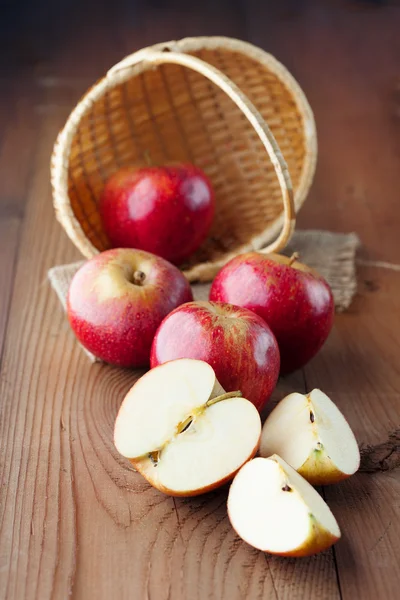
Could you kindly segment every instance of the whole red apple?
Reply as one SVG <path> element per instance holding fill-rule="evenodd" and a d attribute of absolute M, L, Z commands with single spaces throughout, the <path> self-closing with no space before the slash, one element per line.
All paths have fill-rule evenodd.
<path fill-rule="evenodd" d="M 190 285 L 178 268 L 159 257 L 143 251 L 130 249 L 113 249 L 99 254 L 84 264 L 75 275 L 70 286 L 67 301 L 67 313 L 73 331 L 83 346 L 101 360 L 122 367 L 137 367 L 149 365 L 150 351 L 155 332 L 164 317 L 176 307 L 193 299 Z"/>
<path fill-rule="evenodd" d="M 101 197 L 99 206 L 104 228 L 112 245 L 118 247 L 139 248 L 156 254 L 176 264 L 180 264 L 192 254 L 206 238 L 214 217 L 214 194 L 210 183 L 203 171 L 191 164 L 181 164 L 169 166 L 153 166 L 141 168 L 124 168 L 116 172 L 106 184 Z"/>
<path fill-rule="evenodd" d="M 203 360 L 213 367 L 219 382 L 226 391 L 240 390 L 245 398 L 249 400 L 261 411 L 275 387 L 279 373 L 280 363 L 278 345 L 270 329 L 263 320 L 252 312 L 229 304 L 200 301 L 188 303 L 177 308 L 164 319 L 156 333 L 151 350 L 151 368 L 177 358 L 190 358 Z"/>
<path fill-rule="evenodd" d="M 296 260 L 296 256 L 289 258 L 275 254 L 264 255 L 260 253 L 253 252 L 237 256 L 225 265 L 214 280 L 210 292 L 210 300 L 214 301 L 229 302 L 253 311 L 266 321 L 275 335 L 279 346 L 281 359 L 281 373 L 288 373 L 303 366 L 314 356 L 324 343 L 332 327 L 334 315 L 334 301 L 329 285 L 318 273 Z"/>

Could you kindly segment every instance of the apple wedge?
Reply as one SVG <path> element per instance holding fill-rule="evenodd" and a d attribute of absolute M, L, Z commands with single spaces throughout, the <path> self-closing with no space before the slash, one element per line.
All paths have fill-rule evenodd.
<path fill-rule="evenodd" d="M 335 518 L 326 503 L 314 488 L 289 465 L 276 454 L 268 458 L 256 458 L 243 466 L 236 476 L 230 488 L 228 499 L 228 515 L 234 529 L 243 540 L 257 549 L 274 554 L 299 557 L 315 554 L 328 548 L 340 538 L 340 530 Z"/>
<path fill-rule="evenodd" d="M 260 455 L 265 458 L 273 454 L 278 454 L 309 482 L 314 485 L 322 485 L 335 483 L 350 476 L 358 470 L 360 462 L 360 453 L 355 437 L 345 418 L 328 396 L 318 389 L 314 389 L 310 394 L 293 393 L 288 395 L 276 406 L 267 419 L 263 427 L 260 448 Z"/>
<path fill-rule="evenodd" d="M 211 490 L 231 479 L 241 466 L 257 453 L 261 432 L 261 420 L 258 412 L 252 403 L 241 397 L 240 392 L 226 393 L 220 385 L 211 366 L 202 361 L 191 359 L 177 359 L 163 364 L 151 370 L 135 383 L 124 399 L 117 417 L 114 434 L 115 446 L 122 455 L 130 459 L 135 468 L 155 487 L 165 493 L 176 496 L 194 496 Z"/>

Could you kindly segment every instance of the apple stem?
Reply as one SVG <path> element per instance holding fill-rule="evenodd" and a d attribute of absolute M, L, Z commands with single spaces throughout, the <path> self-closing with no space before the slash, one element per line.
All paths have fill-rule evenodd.
<path fill-rule="evenodd" d="M 138 270 L 133 273 L 133 278 L 132 280 L 133 284 L 138 285 L 142 285 L 144 281 L 146 276 L 144 272 Z"/>
<path fill-rule="evenodd" d="M 210 399 L 206 402 L 206 406 L 211 406 L 211 405 L 221 401 L 227 399 L 235 397 L 242 397 L 242 394 L 240 390 L 229 392 L 228 392 Z"/>
<path fill-rule="evenodd" d="M 299 259 L 299 254 L 300 253 L 294 252 L 290 258 L 289 261 L 289 266 L 290 266 L 296 261 Z"/>
<path fill-rule="evenodd" d="M 146 149 L 143 154 L 144 154 L 145 161 L 148 167 L 152 167 L 153 166 L 153 162 L 151 158 L 151 156 L 149 150 Z"/>

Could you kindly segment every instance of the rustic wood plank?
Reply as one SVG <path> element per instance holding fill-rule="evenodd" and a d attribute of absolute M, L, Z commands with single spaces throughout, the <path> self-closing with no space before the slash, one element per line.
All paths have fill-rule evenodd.
<path fill-rule="evenodd" d="M 394 599 L 398 597 L 398 589 L 400 578 L 399 554 L 400 550 L 400 511 L 398 501 L 400 490 L 400 470 L 389 473 L 373 474 L 357 474 L 351 479 L 338 485 L 327 488 L 325 492 L 327 501 L 336 515 L 344 537 L 335 548 L 335 554 L 339 575 L 341 595 L 344 600 L 350 600 L 356 598 L 368 599 L 383 598 Z"/>
<path fill-rule="evenodd" d="M 6 219 L 0 219 L 0 267 L 1 273 L 0 286 L 1 290 L 0 297 L 0 356 L 1 358 L 6 327 L 12 286 L 14 278 L 15 260 L 17 251 L 20 221 L 15 218 L 8 218 Z"/>
<path fill-rule="evenodd" d="M 1 184 L 0 193 L 0 268 L 1 272 L 0 283 L 0 362 L 2 352 L 10 299 L 13 284 L 19 237 L 20 227 L 32 170 L 32 157 L 37 140 L 37 129 L 35 120 L 33 103 L 37 97 L 29 77 L 22 80 L 12 76 L 0 80 L 0 180 Z"/>
<path fill-rule="evenodd" d="M 36 87 L 31 75 L 27 75 L 20 78 L 14 77 L 7 80 L 0 80 L 1 107 L 0 136 L 0 218 L 10 216 L 20 218 L 23 212 L 27 192 L 32 174 L 33 156 L 37 140 L 37 120 L 35 112 L 35 108 L 40 96 L 40 91 Z"/>
<path fill-rule="evenodd" d="M 48 430 L 48 423 L 41 411 L 44 405 L 36 406 L 36 394 L 42 391 L 42 380 L 46 381 L 48 365 L 44 364 L 34 377 L 30 377 L 33 364 L 40 360 L 42 349 L 40 342 L 41 330 L 40 313 L 44 307 L 36 300 L 46 284 L 45 273 L 37 271 L 40 266 L 40 256 L 38 262 L 34 261 L 27 265 L 28 271 L 20 271 L 12 298 L 8 340 L 3 360 L 1 376 L 1 388 L 2 416 L 0 437 L 2 446 L 1 477 L 2 538 L 1 553 L 2 575 L 5 597 L 21 597 L 21 590 L 26 584 L 26 576 L 31 574 L 26 563 L 35 564 L 46 550 L 45 539 L 39 535 L 40 528 L 34 515 L 35 511 L 40 514 L 45 506 L 47 478 L 42 475 L 48 469 L 49 457 L 43 453 L 39 469 L 37 450 L 44 444 L 47 450 L 51 443 L 51 437 L 42 433 Z M 36 244 L 40 245 L 42 252 L 50 251 L 51 245 L 43 245 L 44 238 L 40 235 L 42 218 L 40 207 L 36 206 L 37 211 L 32 219 L 27 219 L 24 227 L 25 239 L 20 248 L 20 264 L 22 268 L 28 257 L 34 255 Z M 32 194 L 41 194 L 43 190 L 38 189 L 37 180 L 41 176 L 44 189 L 48 190 L 48 152 L 40 153 L 35 163 L 38 173 Z M 26 339 L 36 339 L 36 348 L 30 353 L 26 351 L 25 344 Z M 34 598 L 36 582 L 33 578 L 30 596 Z M 56 485 L 54 491 L 50 486 L 48 490 L 52 498 L 58 491 Z M 59 452 L 54 452 L 53 461 L 55 466 L 59 458 Z M 53 536 L 52 528 L 49 520 L 48 535 Z M 68 532 L 74 524 L 72 520 L 68 526 Z M 46 581 L 47 573 L 40 580 Z M 59 241 L 56 236 L 52 244 Z M 62 502 L 69 501 L 67 496 Z M 22 382 L 26 385 L 23 391 Z M 46 399 L 43 393 L 42 402 Z M 43 197 L 48 199 L 48 194 Z"/>

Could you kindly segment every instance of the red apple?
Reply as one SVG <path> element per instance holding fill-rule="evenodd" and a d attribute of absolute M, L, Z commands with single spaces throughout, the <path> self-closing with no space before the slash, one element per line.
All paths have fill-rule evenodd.
<path fill-rule="evenodd" d="M 99 206 L 104 228 L 112 245 L 116 247 L 140 248 L 160 256 L 176 264 L 180 264 L 192 254 L 206 238 L 214 217 L 214 194 L 209 180 L 200 169 L 190 164 L 178 164 L 164 167 L 156 166 L 140 168 L 124 168 L 115 173 L 107 182 L 101 197 Z"/>
<path fill-rule="evenodd" d="M 123 367 L 138 367 L 148 365 L 151 346 L 157 328 L 165 316 L 180 304 L 191 301 L 193 297 L 189 283 L 178 268 L 159 257 L 143 251 L 130 249 L 114 249 L 99 254 L 84 264 L 75 275 L 70 285 L 67 302 L 68 317 L 72 328 L 81 344 L 98 358 L 106 362 Z"/>
<path fill-rule="evenodd" d="M 203 360 L 212 366 L 221 385 L 228 392 L 238 390 L 261 411 L 275 387 L 279 373 L 279 352 L 276 340 L 270 329 L 263 320 L 252 312 L 229 304 L 199 301 L 189 303 L 177 308 L 164 319 L 156 333 L 151 350 L 151 368 L 177 358 L 190 358 Z"/>
<path fill-rule="evenodd" d="M 260 253 L 252 252 L 235 257 L 223 267 L 213 282 L 210 292 L 210 300 L 215 301 L 228 302 L 252 310 L 266 321 L 275 335 L 279 346 L 281 359 L 281 373 L 288 373 L 303 366 L 314 356 L 324 343 L 332 327 L 334 315 L 334 301 L 329 285 L 316 271 L 297 261 L 295 255 L 292 259 L 276 254 L 264 255 Z"/>

